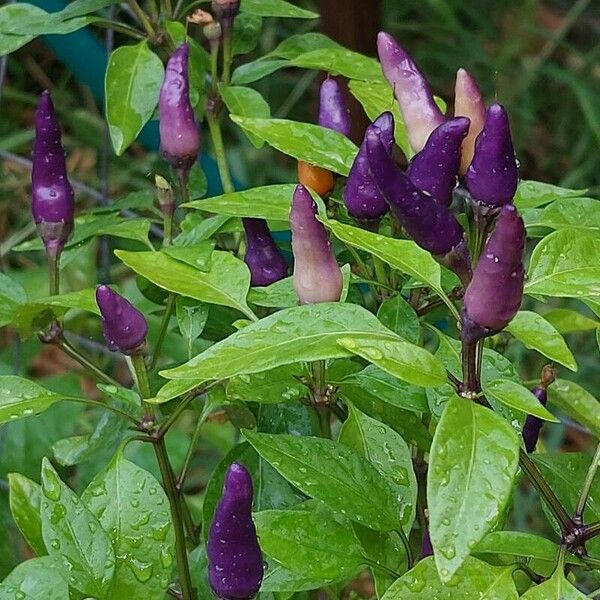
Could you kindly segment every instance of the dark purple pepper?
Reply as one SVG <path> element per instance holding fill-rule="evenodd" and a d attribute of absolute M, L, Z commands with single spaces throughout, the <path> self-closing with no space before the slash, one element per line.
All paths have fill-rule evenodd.
<path fill-rule="evenodd" d="M 240 8 L 240 0 L 212 0 L 212 6 L 214 13 L 221 25 L 224 34 L 228 34 L 231 32 L 235 18 L 239 12 Z"/>
<path fill-rule="evenodd" d="M 159 105 L 160 119 L 159 123 L 161 155 L 174 169 L 187 172 L 196 161 L 200 147 L 200 134 L 195 119 L 194 112 L 189 99 L 189 87 L 188 68 L 189 44 L 183 43 L 171 56 L 166 67 L 165 77 L 160 92 Z"/>
<path fill-rule="evenodd" d="M 489 238 L 474 270 L 472 281 L 467 288 L 464 297 L 464 315 L 469 326 L 473 324 L 490 332 L 500 331 L 511 321 L 519 309 L 522 300 L 524 280 L 523 254 L 525 242 L 525 228 L 516 208 L 512 205 L 505 205 L 501 210 L 494 230 Z"/>
<path fill-rule="evenodd" d="M 537 417 L 531 415 L 527 415 L 522 431 L 522 435 L 527 452 L 530 453 L 535 450 L 541 429 L 543 425 L 543 421 Z M 532 392 L 543 406 L 546 406 L 547 402 L 547 392 L 545 388 L 538 386 L 532 390 Z"/>
<path fill-rule="evenodd" d="M 252 518 L 253 487 L 250 475 L 246 468 L 240 464 L 233 463 L 226 473 L 223 493 L 216 507 L 212 524 L 209 532 L 207 548 L 209 581 L 211 587 L 216 596 L 222 600 L 249 600 L 255 597 L 260 588 L 264 572 L 263 560 Z"/>
<path fill-rule="evenodd" d="M 474 156 L 465 176 L 465 184 L 472 198 L 488 206 L 498 207 L 512 202 L 518 183 L 518 169 L 512 141 L 508 116 L 503 106 L 495 104 L 487 109 L 484 127 L 476 140 Z"/>
<path fill-rule="evenodd" d="M 416 187 L 428 193 L 437 201 L 448 206 L 452 203 L 452 193 L 457 184 L 457 177 L 460 167 L 461 145 L 469 129 L 469 118 L 459 117 L 444 122 L 431 133 L 424 148 L 412 158 L 406 172 L 407 176 Z"/>
<path fill-rule="evenodd" d="M 388 153 L 377 131 L 369 131 L 366 138 L 369 163 L 371 171 L 392 212 L 417 244 L 434 255 L 443 256 L 463 242 L 464 233 L 460 225 L 447 206 L 435 201 L 419 190 L 399 168 Z"/>
<path fill-rule="evenodd" d="M 142 313 L 133 306 L 130 302 L 107 286 L 102 284 L 96 290 L 96 300 L 101 314 L 104 338 L 107 346 L 111 351 L 119 351 L 125 354 L 133 354 L 141 351 L 144 345 L 147 333 L 147 322 Z"/>
<path fill-rule="evenodd" d="M 293 284 L 301 304 L 311 304 L 325 302 L 336 302 L 340 300 L 343 287 L 343 277 L 335 256 L 331 247 L 328 235 L 322 223 L 317 220 L 317 207 L 308 190 L 302 185 L 298 185 L 294 192 L 290 217 L 290 227 L 292 235 L 292 247 L 294 258 Z"/>
<path fill-rule="evenodd" d="M 39 234 L 48 250 L 61 251 L 73 231 L 74 219 L 74 193 L 67 177 L 64 152 L 61 142 L 61 132 L 50 94 L 47 90 L 42 93 L 35 116 L 35 125 L 36 133 L 33 151 L 32 182 L 32 213 Z"/>
<path fill-rule="evenodd" d="M 433 130 L 444 122 L 445 118 L 443 114 L 436 104 L 428 82 L 411 57 L 397 42 L 393 37 L 384 32 L 379 32 L 377 41 L 378 53 L 384 75 L 392 88 L 401 110 L 408 134 L 410 144 L 414 152 L 422 150 L 428 138 Z"/>
<path fill-rule="evenodd" d="M 319 125 L 326 128 L 336 131 L 349 138 L 351 131 L 351 121 L 349 111 L 346 104 L 342 90 L 337 80 L 328 77 L 323 82 L 320 88 Z"/>
<path fill-rule="evenodd" d="M 350 216 L 361 222 L 371 222 L 376 221 L 383 217 L 388 211 L 388 206 L 386 201 L 375 181 L 369 167 L 366 139 L 370 131 L 377 130 L 387 153 L 391 155 L 394 142 L 394 119 L 392 113 L 384 112 L 375 122 L 368 127 L 358 153 L 351 168 L 343 195 L 344 202 Z"/>
<path fill-rule="evenodd" d="M 421 560 L 425 558 L 434 554 L 430 536 L 428 528 L 423 533 L 421 550 L 419 559 Z"/>
<path fill-rule="evenodd" d="M 265 220 L 253 218 L 243 218 L 242 222 L 246 235 L 246 252 L 244 260 L 250 270 L 252 286 L 267 286 L 286 277 L 288 272 L 288 266 L 286 261 L 272 237 Z"/>

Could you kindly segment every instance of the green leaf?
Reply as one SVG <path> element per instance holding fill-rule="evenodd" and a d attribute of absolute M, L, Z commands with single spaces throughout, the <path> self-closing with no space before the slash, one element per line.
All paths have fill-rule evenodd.
<path fill-rule="evenodd" d="M 341 337 L 353 338 L 362 334 L 378 338 L 396 340 L 397 336 L 387 329 L 367 310 L 357 305 L 332 303 L 298 306 L 280 311 L 242 329 L 211 347 L 183 365 L 161 372 L 166 378 L 193 379 L 200 381 L 225 379 L 238 375 L 258 372 L 293 363 L 346 357 L 353 355 L 336 342 Z"/>
<path fill-rule="evenodd" d="M 545 356 L 567 367 L 573 371 L 577 371 L 577 364 L 574 357 L 560 333 L 543 317 L 533 311 L 519 311 L 505 329 L 519 340 L 528 348 L 536 350 Z"/>
<path fill-rule="evenodd" d="M 295 378 L 303 371 L 296 364 L 280 366 L 267 371 L 231 378 L 227 385 L 227 396 L 230 400 L 274 404 L 284 401 L 297 401 L 307 396 L 308 391 L 307 387 Z"/>
<path fill-rule="evenodd" d="M 308 19 L 318 18 L 320 16 L 317 13 L 303 9 L 283 0 L 241 0 L 241 10 L 245 12 L 254 14 L 265 17 L 303 18 Z"/>
<path fill-rule="evenodd" d="M 115 255 L 134 271 L 165 290 L 212 304 L 224 305 L 237 309 L 252 320 L 257 319 L 245 302 L 250 283 L 250 274 L 245 264 L 227 252 L 216 251 L 212 254 L 211 269 L 207 274 L 168 256 L 161 252 L 131 252 L 116 250 Z"/>
<path fill-rule="evenodd" d="M 42 527 L 40 513 L 40 506 L 41 488 L 39 484 L 18 473 L 10 473 L 8 477 L 9 483 L 9 494 L 10 509 L 15 522 L 19 530 L 32 550 L 39 556 L 47 554 L 42 535 Z"/>
<path fill-rule="evenodd" d="M 548 399 L 550 404 L 589 429 L 596 437 L 600 438 L 600 405 L 597 399 L 588 391 L 574 382 L 562 379 L 558 379 L 552 385 L 548 387 Z"/>
<path fill-rule="evenodd" d="M 347 446 L 322 438 L 266 434 L 245 430 L 244 435 L 260 455 L 296 487 L 306 494 L 323 502 L 337 513 L 377 530 L 388 531 L 403 526 L 408 518 L 408 514 L 402 514 L 394 493 L 386 481 L 369 461 Z"/>
<path fill-rule="evenodd" d="M 269 55 L 285 58 L 291 60 L 305 53 L 317 50 L 334 48 L 343 49 L 341 45 L 327 36 L 316 32 L 310 32 L 306 33 L 292 35 L 282 40 L 279 44 Z"/>
<path fill-rule="evenodd" d="M 528 208 L 533 208 L 547 204 L 559 198 L 570 198 L 582 196 L 588 191 L 585 189 L 576 190 L 563 188 L 547 183 L 535 181 L 522 180 L 519 184 L 514 200 L 514 204 L 521 210 Z"/>
<path fill-rule="evenodd" d="M 63 578 L 63 574 L 56 560 L 47 556 L 25 561 L 16 567 L 0 585 L 0 600 L 64 600 L 69 597 L 69 591 L 67 581 Z"/>
<path fill-rule="evenodd" d="M 321 167 L 345 176 L 349 173 L 358 149 L 349 139 L 337 132 L 317 125 L 282 119 L 267 119 L 240 117 L 236 115 L 230 115 L 231 119 L 246 131 L 261 139 L 278 150 L 295 158 Z"/>
<path fill-rule="evenodd" d="M 298 305 L 299 301 L 298 296 L 293 285 L 293 277 L 287 277 L 268 286 L 264 287 L 252 287 L 248 296 L 248 301 L 259 306 L 275 308 L 290 308 Z"/>
<path fill-rule="evenodd" d="M 492 528 L 507 504 L 518 465 L 520 441 L 516 432 L 504 419 L 490 410 L 467 400 L 457 398 L 449 400 L 436 430 L 431 448 L 427 487 L 427 494 L 430 519 L 430 532 L 439 574 L 442 581 L 448 582 L 461 566 L 474 547 Z"/>
<path fill-rule="evenodd" d="M 329 47 L 305 52 L 295 57 L 292 61 L 293 66 L 327 72 L 333 75 L 342 75 L 350 79 L 369 81 L 379 81 L 383 78 L 380 63 L 375 59 L 342 47 Z"/>
<path fill-rule="evenodd" d="M 258 598 L 261 600 L 285 600 L 292 597 L 294 592 L 313 590 L 321 588 L 331 583 L 327 580 L 311 579 L 305 576 L 301 573 L 291 571 L 287 569 L 270 557 L 268 557 L 266 569 L 261 586 L 261 593 Z M 276 592 L 272 595 L 267 595 L 266 592 Z"/>
<path fill-rule="evenodd" d="M 123 457 L 122 452 L 118 451 L 109 464 L 92 481 L 82 496 L 82 500 L 87 507 L 98 519 L 103 529 L 108 532 L 117 558 L 114 576 L 114 582 L 109 594 L 105 596 L 107 600 L 121 600 L 127 598 L 143 598 L 149 600 L 164 600 L 166 591 L 171 579 L 174 560 L 174 531 L 172 526 L 168 500 L 159 482 L 149 473 Z"/>
<path fill-rule="evenodd" d="M 543 406 L 532 392 L 523 386 L 513 381 L 502 379 L 498 379 L 487 382 L 483 384 L 483 390 L 486 395 L 512 408 L 535 416 L 543 420 L 556 423 L 560 421 L 555 417 Z"/>
<path fill-rule="evenodd" d="M 255 61 L 243 64 L 236 68 L 232 75 L 232 83 L 238 85 L 245 85 L 259 80 L 289 65 L 289 61 L 285 59 L 263 57 Z"/>
<path fill-rule="evenodd" d="M 395 582 L 384 595 L 382 600 L 444 600 L 474 599 L 483 600 L 517 600 L 518 594 L 512 576 L 514 566 L 496 567 L 473 558 L 467 558 L 463 566 L 456 574 L 449 583 L 439 579 L 433 557 L 428 557 L 420 562 L 412 569 Z"/>
<path fill-rule="evenodd" d="M 111 585 L 115 569 L 115 555 L 109 538 L 94 515 L 82 503 L 78 496 L 63 483 L 49 461 L 45 457 L 42 463 L 42 494 L 41 511 L 43 539 L 50 556 L 60 559 L 69 571 L 69 581 L 73 587 L 85 594 L 101 598 L 105 598 Z"/>
<path fill-rule="evenodd" d="M 262 550 L 269 556 L 288 569 L 310 579 L 319 579 L 331 582 L 350 578 L 358 573 L 364 560 L 361 547 L 353 532 L 350 521 L 333 513 L 330 509 L 312 501 L 294 510 L 273 510 L 254 513 L 254 519 Z"/>
<path fill-rule="evenodd" d="M 399 240 L 390 238 L 349 225 L 343 224 L 333 220 L 328 220 L 323 223 L 337 238 L 346 244 L 364 250 L 377 257 L 401 272 L 411 275 L 429 286 L 438 293 L 443 292 L 440 280 L 440 266 L 429 253 L 418 247 L 412 240 Z"/>
<path fill-rule="evenodd" d="M 399 512 L 404 515 L 408 515 L 404 528 L 405 533 L 409 535 L 416 514 L 417 496 L 417 482 L 413 467 L 411 450 L 402 437 L 390 427 L 366 415 L 355 408 L 351 406 L 350 415 L 343 425 L 339 437 L 339 442 L 353 449 L 361 455 L 368 459 L 384 478 L 395 494 Z"/>
<path fill-rule="evenodd" d="M 533 251 L 529 267 L 525 289 L 526 293 L 533 295 L 584 298 L 600 298 L 600 236 L 593 232 L 570 229 L 563 229 L 552 233 L 540 241 Z"/>
<path fill-rule="evenodd" d="M 162 251 L 170 257 L 182 262 L 202 271 L 207 272 L 211 269 L 212 256 L 215 245 L 213 241 L 204 241 L 196 244 L 183 246 L 166 246 Z"/>
<path fill-rule="evenodd" d="M 568 198 L 555 201 L 543 209 L 524 213 L 524 219 L 527 227 L 548 227 L 557 230 L 567 228 L 590 230 L 596 232 L 600 231 L 600 201 L 592 198 Z"/>
<path fill-rule="evenodd" d="M 221 96 L 227 107 L 230 113 L 242 117 L 248 117 L 269 118 L 271 115 L 270 107 L 262 95 L 258 91 L 248 87 L 219 85 L 219 88 Z M 256 148 L 261 148 L 264 143 L 261 139 L 249 133 L 247 133 L 249 139 Z"/>
<path fill-rule="evenodd" d="M 234 217 L 250 217 L 273 220 L 288 221 L 292 197 L 295 187 L 294 183 L 259 187 L 201 200 L 194 200 L 183 205 L 184 207 Z"/>
<path fill-rule="evenodd" d="M 160 89 L 164 76 L 164 68 L 161 60 L 150 49 L 146 40 L 134 45 L 121 46 L 112 52 L 109 58 L 105 81 L 106 112 L 112 144 L 117 155 L 121 155 L 137 137 L 143 127 L 151 118 L 157 105 Z"/>
<path fill-rule="evenodd" d="M 600 321 L 595 320 L 583 315 L 578 312 L 572 310 L 561 308 L 556 308 L 544 314 L 544 318 L 561 334 L 594 330 L 600 328 Z"/>
<path fill-rule="evenodd" d="M 176 316 L 179 330 L 186 341 L 188 346 L 188 357 L 191 359 L 193 343 L 202 333 L 207 322 L 209 311 L 207 305 L 198 302 L 184 297 L 178 296 L 176 299 Z"/>
<path fill-rule="evenodd" d="M 377 315 L 380 321 L 388 328 L 407 340 L 417 345 L 420 339 L 421 329 L 419 319 L 416 313 L 409 303 L 399 294 L 392 298 L 387 299 L 381 304 L 378 310 Z"/>
<path fill-rule="evenodd" d="M 574 587 L 564 576 L 560 570 L 556 570 L 552 578 L 543 583 L 530 588 L 521 598 L 525 600 L 589 600 L 589 596 L 587 596 Z"/>
<path fill-rule="evenodd" d="M 338 339 L 338 343 L 350 352 L 367 360 L 394 376 L 409 383 L 425 387 L 438 387 L 446 383 L 447 379 L 446 371 L 442 363 L 425 349 L 400 339 L 394 340 L 374 338 L 370 335 L 366 336 L 355 335 L 349 338 L 345 337 Z"/>
<path fill-rule="evenodd" d="M 232 51 L 233 56 L 250 52 L 256 48 L 260 37 L 263 21 L 262 17 L 248 12 L 242 12 L 235 18 L 233 30 Z"/>

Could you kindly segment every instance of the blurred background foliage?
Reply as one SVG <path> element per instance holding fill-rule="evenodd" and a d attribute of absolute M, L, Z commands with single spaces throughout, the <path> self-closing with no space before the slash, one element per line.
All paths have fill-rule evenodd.
<path fill-rule="evenodd" d="M 263 55 L 290 36 L 317 28 L 348 47 L 374 56 L 376 31 L 384 29 L 396 36 L 415 58 L 429 78 L 436 93 L 452 103 L 455 70 L 462 66 L 476 75 L 487 99 L 501 101 L 509 110 L 523 178 L 542 180 L 569 187 L 589 188 L 591 197 L 600 194 L 600 3 L 587 0 L 300 0 L 295 3 L 322 13 L 320 23 L 265 19 L 253 51 L 239 60 L 248 61 Z M 33 138 L 33 117 L 38 96 L 43 88 L 51 88 L 63 127 L 71 177 L 96 190 L 104 188 L 113 199 L 132 191 L 151 188 L 150 174 L 159 166 L 158 156 L 137 143 L 120 159 L 107 148 L 101 108 L 88 88 L 80 83 L 39 38 L 8 58 L 3 86 L 0 90 L 0 267 L 22 283 L 32 298 L 44 294 L 46 275 L 41 253 L 11 253 L 9 248 L 31 235 L 29 170 L 5 153 L 29 157 Z M 0 528 L 8 532 L 0 537 L 0 578 L 4 576 L 25 550 L 7 512 L 6 476 L 16 470 L 36 479 L 41 457 L 50 453 L 49 446 L 62 437 L 90 432 L 99 416 L 79 408 L 56 406 L 45 415 L 0 427 Z M 54 347 L 41 347 L 34 338 L 19 344 L 7 330 L 0 330 L 0 374 L 27 372 L 44 378 L 48 388 L 71 386 L 95 393 L 91 382 L 78 376 L 75 365 Z M 273 116 L 315 122 L 320 74 L 287 68 L 253 84 L 269 102 Z M 226 130 L 229 161 L 236 179 L 245 187 L 296 180 L 294 161 L 265 147 L 257 152 L 240 130 L 229 124 Z M 189 494 L 200 493 L 218 459 L 234 441 L 234 428 L 210 422 L 205 425 L 192 479 L 197 485 Z M 589 332 L 566 335 L 580 363 L 579 373 L 566 375 L 594 393 L 600 388 L 597 344 Z M 96 284 L 101 247 L 90 243 L 78 252 L 65 272 L 65 289 L 78 289 Z M 545 441 L 550 448 L 586 449 L 589 437 L 577 427 L 558 425 L 545 428 Z M 520 489 L 514 502 L 531 509 L 516 511 L 515 526 L 545 527 L 532 492 Z M 515 343 L 508 348 L 508 356 L 520 365 L 523 379 L 536 380 L 544 360 Z M 82 315 L 71 322 L 85 340 L 100 339 L 97 319 Z M 81 488 L 103 464 L 107 456 L 99 456 L 78 468 L 72 483 Z M 180 456 L 193 429 L 184 425 L 169 440 L 175 457 Z M 367 120 L 358 104 L 351 99 L 355 142 L 361 139 Z M 122 282 L 126 294 L 151 311 L 157 305 L 145 304 L 133 281 Z M 78 193 L 79 207 L 93 207 L 95 200 L 89 194 Z M 108 178 L 103 178 L 103 154 L 108 162 Z M 138 456 L 137 460 L 152 470 L 151 460 Z M 151 328 L 158 326 L 159 319 L 149 314 Z M 116 45 L 130 42 L 116 35 Z M 568 306 L 569 301 L 556 302 L 553 306 Z M 190 31 L 200 41 L 199 31 Z"/>

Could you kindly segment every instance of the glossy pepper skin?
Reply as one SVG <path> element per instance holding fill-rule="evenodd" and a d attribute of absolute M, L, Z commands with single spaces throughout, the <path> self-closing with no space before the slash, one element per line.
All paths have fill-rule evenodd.
<path fill-rule="evenodd" d="M 436 104 L 428 82 L 411 57 L 398 43 L 392 36 L 384 32 L 379 32 L 377 41 L 378 53 L 384 75 L 392 88 L 397 99 L 406 125 L 410 144 L 414 152 L 418 152 L 423 149 L 428 138 L 433 130 L 444 122 L 445 118 L 443 114 Z"/>
<path fill-rule="evenodd" d="M 32 182 L 32 214 L 40 236 L 49 251 L 60 252 L 73 231 L 74 219 L 74 193 L 67 177 L 64 152 L 61 142 L 61 134 L 50 93 L 46 90 L 41 95 L 35 117 L 35 125 L 36 133 L 33 151 Z"/>
<path fill-rule="evenodd" d="M 251 513 L 253 496 L 252 480 L 248 471 L 241 464 L 233 463 L 226 473 L 223 493 L 216 507 L 213 521 L 209 533 L 207 546 L 209 583 L 216 596 L 222 600 L 249 600 L 255 597 L 260 588 L 264 572 L 263 561 Z"/>
<path fill-rule="evenodd" d="M 465 174 L 473 158 L 476 139 L 483 129 L 485 121 L 486 112 L 484 100 L 482 96 L 481 91 L 476 81 L 469 72 L 462 68 L 457 71 L 455 87 L 455 96 L 454 117 L 467 117 L 470 121 L 469 131 L 462 144 L 460 171 L 461 176 Z"/>
<path fill-rule="evenodd" d="M 246 252 L 244 260 L 250 270 L 252 286 L 267 286 L 286 277 L 288 270 L 288 265 L 272 237 L 265 220 L 253 218 L 243 218 L 242 222 L 246 235 Z"/>
<path fill-rule="evenodd" d="M 320 88 L 320 93 L 319 116 L 318 122 L 320 126 L 336 131 L 349 138 L 351 131 L 351 121 L 349 111 L 346 104 L 342 90 L 337 80 L 328 77 L 323 82 Z"/>
<path fill-rule="evenodd" d="M 304 161 L 298 161 L 297 170 L 299 183 L 315 191 L 319 196 L 324 197 L 328 196 L 332 191 L 334 187 L 334 178 L 332 173 L 328 170 L 318 166 L 310 164 Z"/>
<path fill-rule="evenodd" d="M 196 161 L 200 147 L 200 135 L 189 98 L 189 85 L 188 70 L 189 44 L 183 43 L 173 54 L 168 61 L 159 99 L 160 122 L 159 123 L 161 156 L 176 170 L 187 172 Z"/>
<path fill-rule="evenodd" d="M 523 254 L 525 242 L 525 230 L 523 222 L 514 205 L 505 205 L 500 211 L 495 227 L 486 244 L 474 271 L 472 280 L 465 292 L 463 316 L 463 337 L 473 334 L 477 337 L 502 330 L 512 319 L 519 309 L 522 300 L 524 280 Z"/>
<path fill-rule="evenodd" d="M 432 196 L 435 200 L 447 206 L 452 203 L 452 193 L 457 184 L 457 176 L 459 171 L 461 154 L 461 146 L 469 129 L 469 118 L 459 117 L 444 122 L 431 133 L 423 149 L 412 158 L 405 174 L 416 187 Z"/>
<path fill-rule="evenodd" d="M 96 300 L 101 314 L 104 338 L 107 346 L 111 351 L 119 351 L 125 354 L 134 354 L 141 351 L 144 345 L 147 333 L 147 322 L 142 313 L 133 306 L 130 302 L 107 286 L 102 284 L 96 290 Z"/>
<path fill-rule="evenodd" d="M 394 143 L 394 118 L 390 112 L 384 112 L 367 129 L 358 153 L 351 168 L 343 195 L 344 202 L 350 216 L 360 222 L 377 222 L 388 212 L 388 205 L 376 182 L 370 169 L 367 148 L 367 137 L 371 131 L 379 132 L 379 136 L 387 153 L 391 155 Z"/>
<path fill-rule="evenodd" d="M 298 185 L 294 192 L 290 217 L 290 225 L 292 236 L 292 248 L 294 256 L 294 262 L 293 283 L 301 304 L 311 304 L 325 302 L 335 302 L 340 300 L 343 286 L 343 279 L 341 271 L 331 247 L 328 235 L 323 225 L 316 219 L 317 207 L 310 194 L 304 186 Z"/>
<path fill-rule="evenodd" d="M 532 415 L 527 415 L 522 431 L 522 435 L 527 453 L 531 453 L 535 450 L 537 443 L 543 424 L 542 420 Z M 546 406 L 547 402 L 547 392 L 545 388 L 538 386 L 532 390 L 532 392 L 543 406 Z"/>
<path fill-rule="evenodd" d="M 430 536 L 428 528 L 427 530 L 426 528 L 423 534 L 422 541 L 421 550 L 419 558 L 421 560 L 425 558 L 434 554 Z"/>
<path fill-rule="evenodd" d="M 498 104 L 494 104 L 487 109 L 484 128 L 476 140 L 474 156 L 465 176 L 465 184 L 472 198 L 488 206 L 499 207 L 512 202 L 518 183 L 518 169 L 512 141 L 508 116 L 504 108 Z"/>

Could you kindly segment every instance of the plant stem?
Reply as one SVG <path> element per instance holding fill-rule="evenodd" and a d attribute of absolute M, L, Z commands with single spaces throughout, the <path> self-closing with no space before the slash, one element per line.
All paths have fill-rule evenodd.
<path fill-rule="evenodd" d="M 414 563 L 414 558 L 412 550 L 408 539 L 405 533 L 402 529 L 397 529 L 396 532 L 399 536 L 404 547 L 406 555 L 407 571 L 411 569 Z"/>
<path fill-rule="evenodd" d="M 137 429 L 140 425 L 136 419 L 127 413 L 117 408 L 105 403 L 98 401 L 85 398 L 68 397 L 68 401 L 89 405 L 111 411 L 112 412 L 130 421 Z M 147 438 L 145 438 L 147 442 Z"/>
<path fill-rule="evenodd" d="M 232 50 L 232 34 L 230 30 L 223 33 L 223 72 L 222 79 L 227 86 L 230 82 L 231 78 Z"/>
<path fill-rule="evenodd" d="M 119 32 L 129 36 L 134 39 L 142 40 L 146 38 L 146 37 L 141 31 L 118 22 L 107 19 L 104 19 L 93 22 L 94 26 Z"/>
<path fill-rule="evenodd" d="M 582 537 L 584 541 L 591 539 L 600 535 L 600 521 L 595 522 L 583 527 Z"/>
<path fill-rule="evenodd" d="M 520 448 L 519 463 L 522 469 L 527 475 L 530 481 L 544 500 L 554 516 L 559 523 L 563 534 L 572 532 L 575 527 L 574 523 L 561 503 L 535 464 L 524 450 Z"/>
<path fill-rule="evenodd" d="M 480 391 L 479 374 L 477 370 L 477 342 L 473 341 L 462 341 L 462 352 L 463 392 L 466 392 L 470 394 L 475 394 Z"/>
<path fill-rule="evenodd" d="M 155 31 L 147 16 L 138 3 L 137 0 L 127 0 L 130 7 L 135 14 L 139 21 L 150 38 L 154 38 L 155 34 Z"/>
<path fill-rule="evenodd" d="M 220 177 L 224 192 L 228 194 L 233 193 L 235 190 L 230 173 L 226 158 L 226 154 L 223 141 L 221 128 L 218 116 L 212 113 L 207 113 L 207 119 L 216 157 Z"/>
<path fill-rule="evenodd" d="M 171 18 L 173 14 L 173 9 L 171 0 L 163 0 L 163 9 L 169 18 Z"/>
<path fill-rule="evenodd" d="M 211 43 L 210 52 L 211 78 L 211 88 L 213 93 L 216 97 L 218 90 L 218 54 L 219 46 L 218 42 L 216 43 Z"/>
<path fill-rule="evenodd" d="M 378 256 L 373 256 L 373 261 L 376 278 L 379 283 L 386 287 L 389 286 L 389 282 L 387 274 L 385 268 L 385 264 Z"/>
<path fill-rule="evenodd" d="M 152 357 L 150 368 L 154 369 L 160 356 L 160 352 L 166 336 L 171 316 L 172 316 L 177 295 L 174 293 L 170 293 L 168 297 L 159 332 Z"/>
<path fill-rule="evenodd" d="M 55 248 L 48 247 L 46 251 L 47 253 L 49 277 L 49 295 L 54 296 L 59 294 L 60 286 L 60 269 L 59 267 L 61 251 Z"/>
<path fill-rule="evenodd" d="M 400 578 L 401 575 L 388 567 L 373 560 L 363 557 L 366 565 L 381 572 L 386 574 L 391 577 L 395 580 Z"/>
<path fill-rule="evenodd" d="M 573 519 L 575 523 L 579 525 L 583 524 L 583 515 L 593 482 L 600 464 L 600 443 L 596 449 L 593 459 L 587 474 L 579 499 Z"/>

